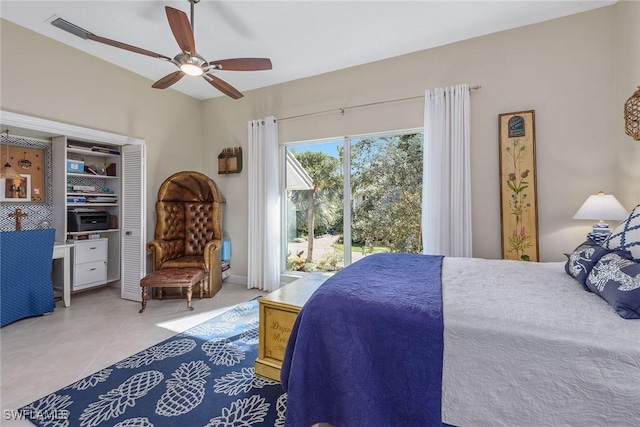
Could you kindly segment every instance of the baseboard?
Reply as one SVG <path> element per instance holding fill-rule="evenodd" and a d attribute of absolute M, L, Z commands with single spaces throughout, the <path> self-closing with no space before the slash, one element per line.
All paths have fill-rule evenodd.
<path fill-rule="evenodd" d="M 246 286 L 248 284 L 248 280 L 246 276 L 231 275 L 223 280 L 223 283 L 230 283 L 244 285 Z M 301 278 L 305 276 L 304 274 L 299 274 L 293 275 L 284 274 L 280 275 L 281 281 L 280 285 L 283 286 L 293 281 Z"/>
<path fill-rule="evenodd" d="M 223 283 L 230 283 L 243 285 L 247 285 L 248 281 L 246 276 L 231 275 L 225 279 L 224 278 Z"/>

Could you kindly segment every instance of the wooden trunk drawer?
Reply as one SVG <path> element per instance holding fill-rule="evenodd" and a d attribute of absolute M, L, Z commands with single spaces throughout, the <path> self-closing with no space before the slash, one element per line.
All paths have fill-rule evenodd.
<path fill-rule="evenodd" d="M 258 357 L 255 362 L 255 373 L 279 382 L 282 363 L 288 341 L 298 314 L 306 302 L 319 286 L 332 275 L 325 273 L 312 273 L 290 283 L 264 297 L 259 300 L 259 334 Z"/>

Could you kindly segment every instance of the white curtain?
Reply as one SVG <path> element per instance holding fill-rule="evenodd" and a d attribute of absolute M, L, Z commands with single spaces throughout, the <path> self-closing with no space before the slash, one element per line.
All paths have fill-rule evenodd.
<path fill-rule="evenodd" d="M 425 91 L 425 107 L 422 220 L 423 248 L 425 254 L 466 257 L 472 257 L 471 216 L 470 160 L 470 98 L 468 85 L 464 84 L 448 88 L 439 88 Z"/>
<path fill-rule="evenodd" d="M 249 184 L 248 222 L 248 288 L 257 288 L 270 292 L 280 287 L 280 267 L 281 259 L 280 239 L 280 213 L 279 165 L 278 158 L 279 147 L 277 123 L 274 117 L 270 116 L 262 120 L 248 121 L 248 149 L 247 164 Z"/>

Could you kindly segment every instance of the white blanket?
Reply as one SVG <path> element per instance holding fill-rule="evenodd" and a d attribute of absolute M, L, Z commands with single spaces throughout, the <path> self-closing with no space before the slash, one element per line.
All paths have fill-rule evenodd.
<path fill-rule="evenodd" d="M 583 290 L 579 284 L 565 273 L 563 263 L 541 263 L 444 257 L 442 277 L 445 338 L 443 385 L 443 421 L 460 427 L 503 426 L 513 427 L 536 426 L 640 426 L 640 320 L 622 319 L 601 297 Z"/>

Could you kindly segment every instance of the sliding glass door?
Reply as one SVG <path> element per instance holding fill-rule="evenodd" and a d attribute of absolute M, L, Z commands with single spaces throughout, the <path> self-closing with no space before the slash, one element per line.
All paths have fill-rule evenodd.
<path fill-rule="evenodd" d="M 284 148 L 285 162 L 285 237 L 286 270 L 300 272 L 323 271 L 335 271 L 370 254 L 380 252 L 422 252 L 420 226 L 422 175 L 422 132 L 408 132 L 298 144 L 286 144 Z"/>
<path fill-rule="evenodd" d="M 344 258 L 337 246 L 341 238 L 343 229 L 343 195 L 342 150 L 344 142 L 340 140 L 335 140 L 285 146 L 286 164 L 286 227 L 285 227 L 287 246 L 284 252 L 287 257 L 287 270 L 305 272 L 323 270 L 335 270 L 344 266 Z"/>

